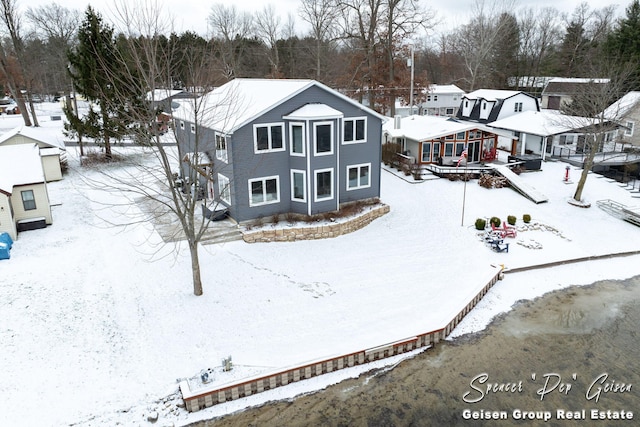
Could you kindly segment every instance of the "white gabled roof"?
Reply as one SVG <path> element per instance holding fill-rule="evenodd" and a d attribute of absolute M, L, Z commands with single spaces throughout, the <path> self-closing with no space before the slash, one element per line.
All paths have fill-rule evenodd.
<path fill-rule="evenodd" d="M 565 115 L 555 110 L 545 110 L 541 111 L 527 111 L 504 118 L 488 124 L 489 127 L 521 132 L 533 135 L 544 136 L 550 136 L 574 131 L 587 126 L 593 125 L 593 119 L 581 117 Z"/>
<path fill-rule="evenodd" d="M 52 134 L 51 129 L 39 127 L 29 127 L 21 125 L 5 133 L 0 136 L 0 145 L 14 137 L 20 135 L 29 138 L 35 142 L 40 143 L 49 147 L 55 147 L 61 150 L 66 150 L 66 147 L 62 138 Z"/>
<path fill-rule="evenodd" d="M 478 90 L 472 92 L 464 95 L 465 98 L 470 99 L 484 99 L 490 101 L 494 101 L 506 99 L 524 92 L 519 91 L 509 90 L 478 89 Z"/>
<path fill-rule="evenodd" d="M 631 91 L 605 109 L 604 113 L 604 117 L 610 120 L 619 120 L 632 110 L 640 101 L 640 91 Z"/>
<path fill-rule="evenodd" d="M 196 99 L 180 100 L 175 101 L 179 106 L 173 113 L 174 117 L 180 119 L 192 122 L 194 117 L 198 117 L 199 123 L 209 128 L 229 134 L 308 88 L 316 85 L 365 111 L 378 117 L 383 121 L 387 118 L 340 93 L 314 80 L 282 79 L 261 79 L 237 78 Z"/>
<path fill-rule="evenodd" d="M 157 89 L 152 90 L 154 91 L 149 91 L 146 96 L 146 101 L 152 101 L 159 102 L 172 97 L 183 92 L 182 90 Z"/>
<path fill-rule="evenodd" d="M 45 183 L 45 178 L 38 146 L 35 144 L 25 144 L 4 146 L 0 146 L 0 189 L 10 194 L 14 186 L 39 183 Z"/>
<path fill-rule="evenodd" d="M 343 113 L 327 105 L 318 103 L 312 104 L 307 104 L 300 108 L 285 116 L 286 119 L 291 119 L 295 120 L 298 119 L 302 120 L 312 118 L 324 119 L 337 118 L 342 117 Z"/>
<path fill-rule="evenodd" d="M 427 93 L 434 94 L 464 94 L 465 92 L 457 86 L 452 84 L 448 85 L 438 85 L 434 84 L 429 86 L 426 90 Z"/>

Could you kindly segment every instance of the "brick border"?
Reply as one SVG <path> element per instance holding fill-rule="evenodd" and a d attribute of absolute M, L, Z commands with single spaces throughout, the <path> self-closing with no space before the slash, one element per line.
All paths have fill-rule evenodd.
<path fill-rule="evenodd" d="M 431 347 L 445 339 L 468 313 L 473 309 L 495 283 L 503 278 L 503 270 L 499 269 L 488 282 L 443 328 L 401 339 L 397 341 L 339 356 L 307 362 L 301 365 L 258 375 L 229 383 L 222 386 L 215 386 L 191 392 L 188 381 L 181 381 L 179 386 L 186 409 L 192 412 L 221 403 L 237 399 L 302 380 L 338 370 L 393 356 L 424 347 Z"/>

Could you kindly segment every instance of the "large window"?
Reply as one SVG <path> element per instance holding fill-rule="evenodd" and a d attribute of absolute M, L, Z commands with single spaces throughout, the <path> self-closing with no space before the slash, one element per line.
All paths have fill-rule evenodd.
<path fill-rule="evenodd" d="M 229 178 L 223 175 L 218 174 L 218 191 L 220 199 L 229 205 L 231 205 L 231 201 L 230 182 Z"/>
<path fill-rule="evenodd" d="M 291 190 L 292 194 L 291 196 L 292 200 L 297 201 L 306 202 L 306 175 L 305 171 L 295 170 L 291 170 Z"/>
<path fill-rule="evenodd" d="M 21 195 L 24 209 L 26 211 L 31 210 L 35 210 L 36 208 L 36 204 L 34 195 L 33 190 L 24 190 L 26 191 L 21 191 Z"/>
<path fill-rule="evenodd" d="M 282 151 L 284 150 L 283 131 L 284 126 L 281 122 L 276 124 L 254 125 L 254 145 L 256 153 L 263 152 Z"/>
<path fill-rule="evenodd" d="M 323 122 L 319 123 L 314 123 L 314 139 L 315 155 L 328 155 L 333 153 L 333 124 L 330 122 Z"/>
<path fill-rule="evenodd" d="M 215 138 L 216 140 L 216 158 L 228 163 L 228 154 L 227 150 L 228 146 L 228 137 L 224 135 L 216 134 Z"/>
<path fill-rule="evenodd" d="M 462 153 L 464 149 L 464 143 L 456 143 L 456 156 L 461 156 Z"/>
<path fill-rule="evenodd" d="M 292 155 L 298 155 L 305 156 L 305 146 L 304 129 L 304 125 L 300 123 L 290 123 L 290 147 Z"/>
<path fill-rule="evenodd" d="M 451 157 L 449 156 L 453 156 L 453 143 L 445 143 L 445 151 L 444 156 Z"/>
<path fill-rule="evenodd" d="M 343 143 L 361 143 L 366 142 L 366 118 L 356 118 L 352 119 L 344 119 L 344 128 Z"/>
<path fill-rule="evenodd" d="M 367 188 L 371 186 L 370 174 L 371 164 L 365 164 L 350 166 L 347 169 L 348 182 L 347 185 L 347 190 L 352 190 L 356 189 Z"/>
<path fill-rule="evenodd" d="M 319 170 L 315 172 L 316 189 L 315 192 L 315 201 L 327 200 L 333 198 L 333 169 L 326 169 L 324 170 Z"/>
<path fill-rule="evenodd" d="M 429 162 L 431 159 L 431 143 L 429 142 L 423 142 L 422 145 L 422 162 Z"/>
<path fill-rule="evenodd" d="M 279 180 L 278 176 L 274 176 L 250 180 L 249 181 L 250 206 L 258 206 L 267 204 L 278 203 L 280 199 L 279 190 Z"/>

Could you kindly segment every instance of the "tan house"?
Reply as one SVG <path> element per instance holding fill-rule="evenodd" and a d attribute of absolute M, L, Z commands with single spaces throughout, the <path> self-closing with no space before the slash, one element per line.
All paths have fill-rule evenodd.
<path fill-rule="evenodd" d="M 36 144 L 38 146 L 45 177 L 47 182 L 62 180 L 62 166 L 66 159 L 66 148 L 61 137 L 54 136 L 49 128 L 33 127 L 20 126 L 0 136 L 0 147 L 23 144 L 30 145 Z"/>
<path fill-rule="evenodd" d="M 0 145 L 0 232 L 7 232 L 13 240 L 17 239 L 17 232 L 47 227 L 45 226 L 52 224 L 52 213 L 39 149 L 36 144 L 20 144 L 6 146 Z"/>
<path fill-rule="evenodd" d="M 609 84 L 609 79 L 575 78 L 567 78 L 555 77 L 548 81 L 541 94 L 541 109 L 561 110 L 565 106 L 571 103 L 574 96 L 583 93 L 588 90 L 590 86 L 605 84 Z"/>
<path fill-rule="evenodd" d="M 604 111 L 604 117 L 619 124 L 622 127 L 611 132 L 607 136 L 607 142 L 614 141 L 625 144 L 630 144 L 636 146 L 640 146 L 640 130 L 636 128 L 635 124 L 640 122 L 640 91 L 631 91 L 615 102 Z"/>

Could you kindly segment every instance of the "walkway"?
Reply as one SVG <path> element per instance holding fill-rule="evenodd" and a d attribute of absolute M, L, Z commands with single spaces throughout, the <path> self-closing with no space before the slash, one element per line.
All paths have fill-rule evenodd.
<path fill-rule="evenodd" d="M 549 198 L 532 186 L 527 183 L 518 175 L 513 172 L 508 166 L 504 165 L 490 164 L 490 167 L 509 181 L 510 185 L 522 194 L 537 204 L 547 202 Z"/>

